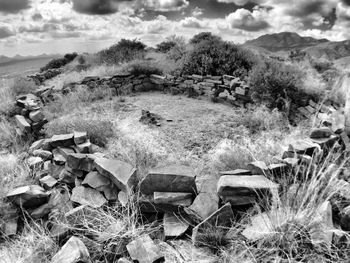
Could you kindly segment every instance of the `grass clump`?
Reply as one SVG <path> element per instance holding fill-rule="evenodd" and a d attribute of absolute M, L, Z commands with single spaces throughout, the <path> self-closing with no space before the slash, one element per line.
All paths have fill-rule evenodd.
<path fill-rule="evenodd" d="M 13 81 L 13 85 L 11 89 L 14 95 L 15 96 L 23 94 L 27 94 L 32 93 L 37 89 L 37 86 L 33 80 L 27 78 L 19 77 Z"/>
<path fill-rule="evenodd" d="M 123 71 L 125 71 L 131 74 L 136 76 L 143 75 L 149 76 L 153 74 L 162 75 L 163 73 L 162 69 L 155 63 L 151 61 L 143 60 L 135 60 L 127 64 L 123 67 Z"/>
<path fill-rule="evenodd" d="M 67 116 L 62 118 L 51 120 L 45 127 L 45 133 L 50 137 L 54 135 L 70 133 L 74 131 L 86 131 L 91 142 L 99 146 L 104 147 L 107 143 L 110 138 L 114 136 L 113 128 L 113 124 L 111 121 L 91 118 L 84 118 L 81 116 Z"/>

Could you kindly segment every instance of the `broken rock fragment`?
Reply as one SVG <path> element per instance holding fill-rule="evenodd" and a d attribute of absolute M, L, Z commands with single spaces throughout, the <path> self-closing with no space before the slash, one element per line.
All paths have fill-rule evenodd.
<path fill-rule="evenodd" d="M 126 246 L 130 256 L 133 260 L 137 260 L 140 263 L 151 263 L 160 262 L 160 260 L 164 259 L 164 257 L 161 253 L 160 250 L 153 241 L 148 235 L 144 235 L 140 237 L 131 242 Z"/>

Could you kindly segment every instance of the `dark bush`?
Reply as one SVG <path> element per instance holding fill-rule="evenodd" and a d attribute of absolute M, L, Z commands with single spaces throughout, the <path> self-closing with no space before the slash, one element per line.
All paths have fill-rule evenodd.
<path fill-rule="evenodd" d="M 312 60 L 311 62 L 311 66 L 315 69 L 316 69 L 317 72 L 322 74 L 323 73 L 328 70 L 332 69 L 333 67 L 333 63 L 327 60 Z"/>
<path fill-rule="evenodd" d="M 303 89 L 303 74 L 297 67 L 280 62 L 271 60 L 268 60 L 260 63 L 254 67 L 249 76 L 249 82 L 252 92 L 252 96 L 255 101 L 264 102 L 270 108 L 278 108 L 282 110 L 288 104 L 299 106 L 303 101 L 307 100 L 310 95 L 305 93 Z"/>
<path fill-rule="evenodd" d="M 201 32 L 201 33 L 194 35 L 190 40 L 190 44 L 194 45 L 198 44 L 203 41 L 212 41 L 216 42 L 217 41 L 221 41 L 221 38 L 218 36 L 213 35 L 211 32 Z"/>
<path fill-rule="evenodd" d="M 42 72 L 49 69 L 55 69 L 60 68 L 64 66 L 72 61 L 76 58 L 78 54 L 74 52 L 74 53 L 69 54 L 65 54 L 63 58 L 53 59 L 46 64 L 45 66 L 40 69 L 41 71 Z"/>
<path fill-rule="evenodd" d="M 123 71 L 125 71 L 133 75 L 137 76 L 142 75 L 146 75 L 148 76 L 154 74 L 161 75 L 163 74 L 162 69 L 157 66 L 156 64 L 149 61 L 135 60 L 137 61 L 130 62 L 132 63 L 126 65 L 123 69 Z"/>
<path fill-rule="evenodd" d="M 164 53 L 166 53 L 170 51 L 171 49 L 177 45 L 177 43 L 173 41 L 164 41 L 158 44 L 157 45 L 157 51 Z"/>
<path fill-rule="evenodd" d="M 101 57 L 100 58 L 103 63 L 112 64 L 118 64 L 123 62 L 127 62 L 136 59 L 140 59 L 144 57 L 146 45 L 143 43 L 135 39 L 133 40 L 122 39 L 116 44 L 112 46 L 107 49 L 101 51 L 97 54 Z"/>
<path fill-rule="evenodd" d="M 194 46 L 185 59 L 183 67 L 183 73 L 186 74 L 213 75 L 219 75 L 228 74 L 240 77 L 247 76 L 249 71 L 252 69 L 256 59 L 253 53 L 238 46 L 232 43 L 219 40 L 203 40 Z"/>

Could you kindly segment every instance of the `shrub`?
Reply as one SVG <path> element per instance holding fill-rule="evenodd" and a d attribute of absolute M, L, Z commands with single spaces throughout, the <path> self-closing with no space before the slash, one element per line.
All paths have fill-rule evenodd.
<path fill-rule="evenodd" d="M 65 54 L 63 58 L 54 59 L 50 61 L 50 62 L 40 69 L 41 71 L 42 72 L 49 69 L 55 69 L 60 68 L 64 66 L 72 61 L 76 58 L 78 54 L 74 52 L 74 53 L 69 54 Z"/>
<path fill-rule="evenodd" d="M 229 74 L 241 77 L 246 76 L 256 62 L 255 63 L 256 58 L 251 52 L 231 43 L 220 40 L 202 40 L 191 50 L 185 59 L 183 67 L 183 73 L 186 74 L 215 75 Z"/>
<path fill-rule="evenodd" d="M 302 89 L 303 85 L 302 81 L 303 75 L 301 71 L 297 67 L 280 62 L 269 60 L 261 63 L 253 68 L 249 76 L 249 81 L 252 92 L 252 96 L 255 101 L 263 102 L 266 103 L 269 108 L 278 108 L 282 110 L 284 108 L 280 104 L 286 105 L 290 102 L 295 105 L 299 105 L 303 100 L 307 100 L 310 96 Z"/>
<path fill-rule="evenodd" d="M 144 57 L 145 50 L 146 46 L 145 44 L 135 39 L 133 40 L 122 39 L 116 44 L 112 46 L 107 49 L 103 50 L 98 53 L 103 63 L 114 64 L 118 64 L 123 62 L 127 62 L 135 59 L 139 59 Z"/>
<path fill-rule="evenodd" d="M 13 82 L 12 91 L 15 96 L 22 94 L 24 94 L 33 93 L 37 88 L 36 84 L 35 83 L 32 79 L 22 78 L 24 77 L 19 77 Z"/>
<path fill-rule="evenodd" d="M 318 71 L 316 72 L 322 73 L 333 68 L 333 63 L 327 60 L 312 60 L 311 63 L 312 67 Z"/>
<path fill-rule="evenodd" d="M 164 53 L 166 53 L 170 51 L 175 45 L 176 47 L 176 43 L 173 41 L 164 41 L 158 44 L 157 45 L 157 51 Z"/>
<path fill-rule="evenodd" d="M 157 64 L 150 61 L 142 60 L 136 60 L 127 64 L 123 67 L 123 71 L 125 71 L 133 75 L 137 75 L 135 76 L 142 75 L 146 75 L 148 76 L 152 74 L 162 75 L 163 71 L 162 70 Z"/>
<path fill-rule="evenodd" d="M 113 129 L 113 124 L 110 120 L 92 119 L 91 118 L 85 119 L 80 116 L 75 116 L 73 117 L 68 117 L 57 119 L 51 121 L 45 125 L 45 133 L 50 137 L 56 134 L 63 134 L 70 133 L 74 131 L 86 131 L 91 142 L 99 146 L 104 147 L 107 143 L 109 138 L 113 137 L 114 134 Z"/>
<path fill-rule="evenodd" d="M 211 32 L 201 32 L 201 33 L 194 35 L 190 40 L 190 44 L 195 45 L 196 45 L 204 41 L 215 42 L 221 41 L 221 38 L 218 36 L 213 35 Z"/>

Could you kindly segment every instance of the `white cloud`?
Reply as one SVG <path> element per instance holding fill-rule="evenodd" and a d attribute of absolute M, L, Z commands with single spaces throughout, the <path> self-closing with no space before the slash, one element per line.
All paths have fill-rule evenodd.
<path fill-rule="evenodd" d="M 263 11 L 259 10 L 253 10 L 253 12 L 250 12 L 249 10 L 241 8 L 242 9 L 237 9 L 235 12 L 228 15 L 226 19 L 232 28 L 236 28 L 248 31 L 259 31 L 265 29 L 269 27 L 269 25 L 265 20 L 265 16 Z"/>

